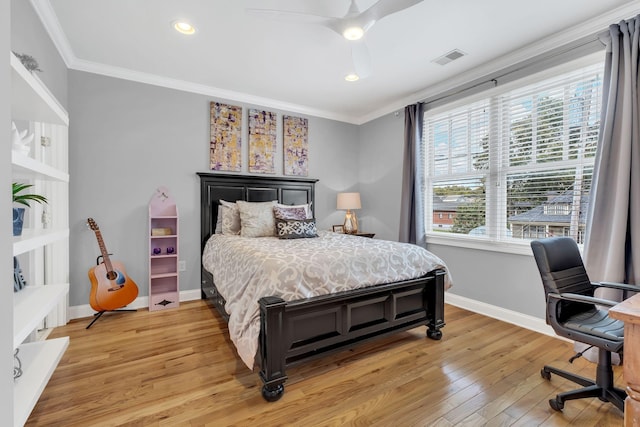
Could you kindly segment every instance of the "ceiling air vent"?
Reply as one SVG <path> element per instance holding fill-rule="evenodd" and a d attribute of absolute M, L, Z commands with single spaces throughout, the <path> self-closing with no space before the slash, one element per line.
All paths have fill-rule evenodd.
<path fill-rule="evenodd" d="M 441 65 L 445 65 L 461 57 L 466 55 L 465 53 L 457 49 L 455 49 L 451 51 L 440 57 L 433 60 L 432 62 L 434 62 Z"/>

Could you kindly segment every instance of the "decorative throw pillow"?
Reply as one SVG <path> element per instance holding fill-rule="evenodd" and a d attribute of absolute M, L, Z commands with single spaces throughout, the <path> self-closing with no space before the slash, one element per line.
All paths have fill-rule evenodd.
<path fill-rule="evenodd" d="M 218 216 L 222 218 L 221 228 L 222 234 L 231 235 L 236 235 L 240 234 L 241 228 L 241 223 L 238 205 L 235 203 L 228 202 L 220 199 L 221 206 L 219 207 Z"/>
<path fill-rule="evenodd" d="M 283 239 L 311 238 L 318 237 L 315 219 L 310 219 L 298 220 L 288 219 L 286 220 L 276 219 L 276 234 L 278 238 Z"/>
<path fill-rule="evenodd" d="M 304 207 L 284 207 L 277 205 L 273 207 L 273 211 L 275 219 L 299 219 L 297 220 L 307 219 L 307 215 L 306 211 Z"/>
<path fill-rule="evenodd" d="M 276 201 L 264 202 L 254 202 L 236 201 L 240 214 L 240 220 L 241 226 L 240 235 L 244 237 L 257 237 L 274 236 L 274 226 L 275 228 L 273 209 Z"/>
<path fill-rule="evenodd" d="M 307 204 L 295 205 L 289 205 L 279 204 L 280 203 L 276 204 L 277 207 L 288 208 L 304 208 L 306 213 L 306 218 L 309 219 L 313 218 L 313 214 L 311 208 L 311 203 Z"/>

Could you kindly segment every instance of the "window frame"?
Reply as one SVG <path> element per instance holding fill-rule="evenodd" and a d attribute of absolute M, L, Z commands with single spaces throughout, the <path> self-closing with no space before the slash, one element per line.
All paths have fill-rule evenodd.
<path fill-rule="evenodd" d="M 599 63 L 604 64 L 604 56 L 602 52 L 597 52 L 569 62 L 549 68 L 522 78 L 452 102 L 430 109 L 425 107 L 425 116 L 434 115 L 488 99 L 491 113 L 497 117 L 492 117 L 488 132 L 500 132 L 497 116 L 499 114 L 497 98 L 506 93 L 527 86 L 532 85 L 551 78 Z M 425 233 L 426 243 L 431 244 L 526 255 L 531 255 L 530 240 L 509 239 L 502 240 L 495 238 L 443 233 L 432 230 L 433 198 L 432 185 L 425 172 L 423 184 Z M 502 235 L 506 233 L 496 226 L 500 223 L 506 224 L 506 198 L 496 196 L 496 188 L 505 188 L 507 176 L 507 170 L 498 169 L 502 173 L 496 174 L 491 172 L 497 170 L 491 167 L 485 174 L 481 171 L 474 171 L 468 175 L 486 175 L 487 211 L 486 220 L 489 227 L 499 230 Z M 422 161 L 426 158 L 428 148 L 423 134 L 421 143 L 422 151 Z M 540 170 L 550 170 L 545 165 L 541 163 Z M 490 157 L 490 161 L 500 161 Z M 535 169 L 530 166 L 526 169 Z"/>

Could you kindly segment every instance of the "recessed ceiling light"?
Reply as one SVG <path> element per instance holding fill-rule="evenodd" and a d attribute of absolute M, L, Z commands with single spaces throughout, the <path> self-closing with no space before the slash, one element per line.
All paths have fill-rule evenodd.
<path fill-rule="evenodd" d="M 364 34 L 364 31 L 362 27 L 358 26 L 353 26 L 346 28 L 342 33 L 345 38 L 349 40 L 358 40 L 362 38 Z"/>
<path fill-rule="evenodd" d="M 345 80 L 349 82 L 354 82 L 360 79 L 358 75 L 354 73 L 351 73 L 345 76 Z"/>
<path fill-rule="evenodd" d="M 178 21 L 172 21 L 172 25 L 175 30 L 183 34 L 190 35 L 194 34 L 196 30 L 195 29 L 192 25 L 185 21 L 176 20 Z"/>

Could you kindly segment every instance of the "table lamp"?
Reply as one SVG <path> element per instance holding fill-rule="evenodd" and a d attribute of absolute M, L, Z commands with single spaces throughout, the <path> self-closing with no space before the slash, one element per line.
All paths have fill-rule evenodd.
<path fill-rule="evenodd" d="M 345 216 L 344 225 L 344 232 L 348 234 L 356 234 L 358 231 L 358 221 L 355 212 L 352 212 L 352 209 L 361 209 L 361 205 L 360 194 L 356 192 L 350 192 L 348 193 L 338 193 L 337 200 L 337 209 L 347 211 Z"/>

